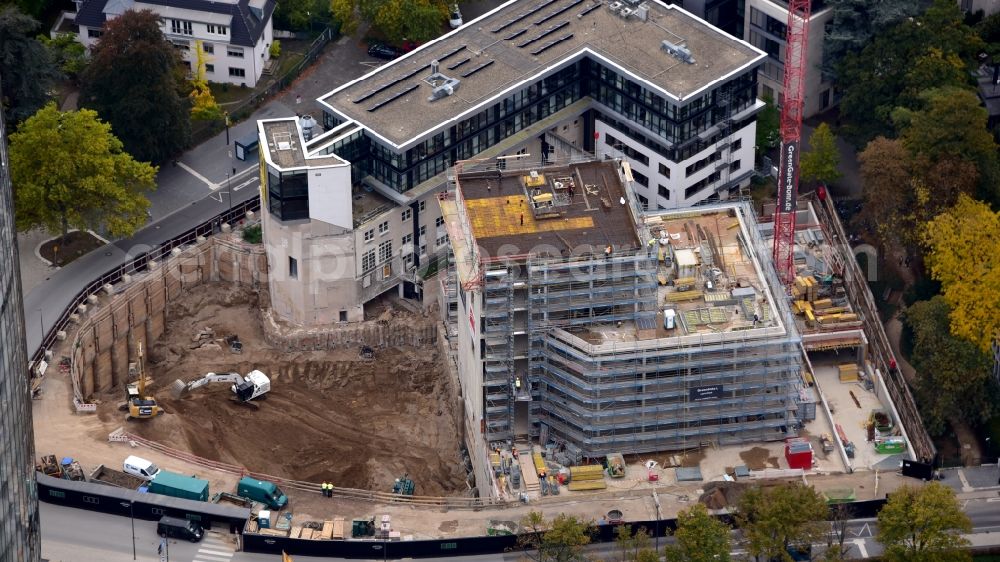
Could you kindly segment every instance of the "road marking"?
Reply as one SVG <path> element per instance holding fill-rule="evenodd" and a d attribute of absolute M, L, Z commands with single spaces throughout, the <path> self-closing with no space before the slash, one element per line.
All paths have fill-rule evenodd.
<path fill-rule="evenodd" d="M 857 531 L 852 531 L 855 536 L 860 538 L 866 531 L 869 537 L 873 536 L 870 527 L 868 523 L 866 523 Z"/>
<path fill-rule="evenodd" d="M 868 554 L 865 545 L 865 539 L 856 539 L 852 541 L 857 547 L 862 558 L 868 558 Z"/>
<path fill-rule="evenodd" d="M 232 544 L 213 536 L 206 536 L 202 542 L 200 547 L 194 556 L 193 562 L 229 562 L 235 554 L 235 549 Z"/>
<path fill-rule="evenodd" d="M 214 184 L 204 176 L 186 164 L 182 162 L 178 162 L 178 166 L 180 167 L 201 181 L 206 184 L 209 188 L 214 190 Z"/>

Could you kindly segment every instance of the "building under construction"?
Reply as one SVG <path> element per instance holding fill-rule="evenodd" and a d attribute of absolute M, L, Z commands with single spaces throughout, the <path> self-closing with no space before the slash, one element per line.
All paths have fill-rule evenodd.
<path fill-rule="evenodd" d="M 508 161 L 501 167 L 494 161 L 457 164 L 451 188 L 440 200 L 455 259 L 444 294 L 452 296 L 453 333 L 470 433 L 485 441 L 474 445 L 531 439 L 560 444 L 571 457 L 594 457 L 613 452 L 638 453 L 781 439 L 794 435 L 797 424 L 815 417 L 815 406 L 801 389 L 801 343 L 778 285 L 749 205 L 728 203 L 677 211 L 640 212 L 631 189 L 631 169 L 620 161 L 578 162 L 539 167 Z"/>

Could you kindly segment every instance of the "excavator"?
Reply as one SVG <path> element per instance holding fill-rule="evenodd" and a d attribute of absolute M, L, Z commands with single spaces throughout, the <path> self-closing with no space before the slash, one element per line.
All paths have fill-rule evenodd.
<path fill-rule="evenodd" d="M 198 379 L 186 383 L 178 379 L 172 385 L 171 390 L 174 397 L 179 399 L 189 392 L 211 383 L 229 383 L 236 402 L 256 407 L 251 401 L 261 397 L 270 391 L 270 379 L 262 372 L 258 370 L 253 370 L 244 377 L 238 373 L 216 373 L 210 372 Z"/>
<path fill-rule="evenodd" d="M 138 376 L 137 381 L 126 384 L 126 403 L 120 408 L 128 411 L 127 419 L 145 419 L 152 418 L 164 413 L 163 409 L 158 405 L 154 397 L 146 395 L 146 388 L 147 380 L 144 372 L 142 343 L 138 347 L 138 363 L 129 365 L 130 376 Z"/>

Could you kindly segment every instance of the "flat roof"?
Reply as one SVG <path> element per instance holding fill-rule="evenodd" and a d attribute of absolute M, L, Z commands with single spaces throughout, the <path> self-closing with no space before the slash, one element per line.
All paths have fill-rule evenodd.
<path fill-rule="evenodd" d="M 566 256 L 573 255 L 602 254 L 609 244 L 615 253 L 640 247 L 636 226 L 628 205 L 620 202 L 627 196 L 615 161 L 537 167 L 533 173 L 529 169 L 501 172 L 495 170 L 459 173 L 457 178 L 461 191 L 469 229 L 484 259 L 504 255 Z"/>
<path fill-rule="evenodd" d="M 258 121 L 259 127 L 263 135 L 265 142 L 264 146 L 266 159 L 272 164 L 285 170 L 303 167 L 307 165 L 314 166 L 348 165 L 345 161 L 334 155 L 310 156 L 304 151 L 305 143 L 295 117 Z"/>
<path fill-rule="evenodd" d="M 348 118 L 354 119 L 395 146 L 403 146 L 446 124 L 463 119 L 479 107 L 524 83 L 560 68 L 587 53 L 675 99 L 683 100 L 711 85 L 766 58 L 767 54 L 676 7 L 651 0 L 642 3 L 647 7 L 646 19 L 635 16 L 623 17 L 609 8 L 615 3 L 590 0 L 513 0 L 452 32 L 320 98 L 320 102 Z M 429 102 L 433 86 L 426 80 L 431 74 L 430 63 L 440 61 L 439 72 L 460 81 L 453 94 Z M 660 48 L 663 40 L 688 48 L 695 63 L 686 62 Z"/>

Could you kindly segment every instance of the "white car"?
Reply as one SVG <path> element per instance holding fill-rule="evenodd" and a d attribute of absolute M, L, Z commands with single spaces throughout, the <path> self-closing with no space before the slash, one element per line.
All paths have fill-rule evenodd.
<path fill-rule="evenodd" d="M 459 8 L 457 4 L 453 4 L 450 11 L 449 24 L 452 29 L 457 29 L 463 25 L 463 18 Z"/>
<path fill-rule="evenodd" d="M 150 461 L 136 456 L 129 456 L 123 463 L 123 471 L 146 480 L 151 480 L 159 473 L 160 469 Z"/>

